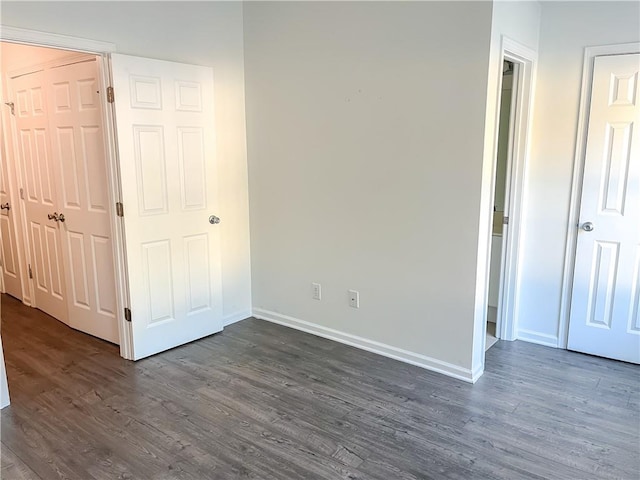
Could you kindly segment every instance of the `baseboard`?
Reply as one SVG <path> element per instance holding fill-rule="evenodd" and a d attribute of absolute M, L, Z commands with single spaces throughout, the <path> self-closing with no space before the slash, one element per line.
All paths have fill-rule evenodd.
<path fill-rule="evenodd" d="M 248 318 L 252 316 L 250 311 L 240 311 L 242 312 L 237 312 L 233 314 L 228 315 L 223 318 L 223 324 L 225 327 L 240 321 Z"/>
<path fill-rule="evenodd" d="M 552 335 L 544 334 L 524 329 L 519 329 L 517 332 L 517 339 L 520 340 L 532 343 L 551 347 L 558 348 L 558 337 Z"/>
<path fill-rule="evenodd" d="M 254 308 L 253 313 L 254 317 L 325 338 L 413 365 L 471 383 L 475 382 L 483 372 L 482 366 L 474 371 L 453 364 L 371 340 L 302 320 L 267 310 Z"/>
<path fill-rule="evenodd" d="M 470 382 L 475 384 L 477 380 L 481 377 L 484 372 L 484 364 L 480 364 L 474 369 L 472 373 Z"/>

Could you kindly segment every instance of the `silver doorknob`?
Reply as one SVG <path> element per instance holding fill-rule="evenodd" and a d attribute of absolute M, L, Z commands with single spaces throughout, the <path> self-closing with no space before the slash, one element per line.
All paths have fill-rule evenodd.
<path fill-rule="evenodd" d="M 214 215 L 211 215 L 209 218 L 209 223 L 212 224 L 219 224 L 220 222 L 220 218 Z"/>
<path fill-rule="evenodd" d="M 5 210 L 5 208 L 8 212 L 10 209 L 10 205 L 7 201 L 5 204 L 1 204 L 0 206 L 0 210 Z"/>
<path fill-rule="evenodd" d="M 583 224 L 581 228 L 585 231 L 588 232 L 590 232 L 594 230 L 594 226 L 592 222 L 587 222 Z"/>
<path fill-rule="evenodd" d="M 59 221 L 64 223 L 65 222 L 65 218 L 64 214 L 60 213 L 58 216 L 58 219 Z"/>
<path fill-rule="evenodd" d="M 54 214 L 48 214 L 47 216 L 49 220 L 53 220 L 57 222 L 58 222 L 59 218 L 57 212 L 52 213 Z"/>

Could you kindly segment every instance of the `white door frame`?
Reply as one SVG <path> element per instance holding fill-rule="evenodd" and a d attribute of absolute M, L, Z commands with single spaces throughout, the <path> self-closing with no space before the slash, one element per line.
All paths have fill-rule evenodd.
<path fill-rule="evenodd" d="M 116 51 L 116 46 L 112 43 L 4 26 L 0 27 L 0 40 L 9 42 L 74 51 L 95 55 L 99 58 L 98 65 L 100 72 L 101 89 L 105 93 L 110 83 L 111 76 L 109 60 L 109 54 Z M 120 218 L 112 214 L 111 223 L 111 229 L 113 237 L 113 252 L 115 264 L 117 317 L 121 357 L 128 359 L 133 359 L 133 347 L 130 323 L 124 318 L 124 308 L 129 305 L 128 290 L 128 283 L 126 274 L 123 224 Z M 107 176 L 109 199 L 113 205 L 121 200 L 119 169 L 116 147 L 116 141 L 113 105 L 108 103 L 105 95 L 103 95 L 104 109 L 105 144 L 107 151 Z"/>
<path fill-rule="evenodd" d="M 537 53 L 503 35 L 499 62 L 501 66 L 506 59 L 518 65 L 517 82 L 514 82 L 509 131 L 510 135 L 507 164 L 507 206 L 508 224 L 502 246 L 499 294 L 496 324 L 496 337 L 511 342 L 517 338 L 517 294 L 520 282 L 518 272 L 522 217 L 525 207 L 523 195 L 525 181 L 526 167 L 528 162 L 530 129 L 537 58 Z M 495 138 L 493 156 L 495 173 L 497 161 L 499 107 L 496 119 Z M 498 89 L 502 92 L 502 75 L 500 75 Z M 494 177 L 492 191 L 495 191 L 495 174 Z"/>
<path fill-rule="evenodd" d="M 519 76 L 516 95 L 512 100 L 516 109 L 512 119 L 513 125 L 513 140 L 510 148 L 512 155 L 509 177 L 510 186 L 509 199 L 509 225 L 506 238 L 503 238 L 503 257 L 499 304 L 499 316 L 496 334 L 499 339 L 511 341 L 517 338 L 518 291 L 520 284 L 519 253 L 522 234 L 522 213 L 526 211 L 526 202 L 524 190 L 529 153 L 530 133 L 537 63 L 537 53 L 533 50 L 502 34 L 499 46 L 491 49 L 487 101 L 481 187 L 482 192 L 479 213 L 477 262 L 476 267 L 476 286 L 473 319 L 472 382 L 476 381 L 484 372 L 487 322 L 493 210 L 495 191 L 501 95 L 504 59 L 518 64 Z"/>
<path fill-rule="evenodd" d="M 565 254 L 557 347 L 567 349 L 574 268 L 575 264 L 578 228 L 584 171 L 585 155 L 593 75 L 594 58 L 598 56 L 631 54 L 640 53 L 640 42 L 601 46 L 586 47 L 584 54 L 581 92 L 576 142 L 571 189 L 570 206 L 567 228 L 567 238 L 565 250 Z"/>

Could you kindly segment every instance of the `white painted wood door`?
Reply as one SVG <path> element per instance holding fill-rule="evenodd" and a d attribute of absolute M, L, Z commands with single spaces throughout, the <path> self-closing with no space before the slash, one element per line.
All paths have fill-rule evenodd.
<path fill-rule="evenodd" d="M 57 207 L 55 173 L 51 149 L 44 72 L 40 71 L 12 79 L 12 88 L 15 106 L 15 120 L 19 161 L 22 165 L 26 219 L 31 252 L 31 267 L 34 283 L 35 306 L 67 324 L 68 318 L 59 222 L 49 219 L 47 215 L 55 213 Z"/>
<path fill-rule="evenodd" d="M 84 332 L 117 344 L 119 339 L 116 311 L 115 269 L 110 220 L 113 208 L 109 199 L 107 169 L 99 75 L 96 57 L 91 57 L 84 61 L 47 69 L 47 80 L 50 127 L 58 195 L 57 212 L 65 217 L 60 222 L 62 249 L 67 297 L 69 325 Z"/>
<path fill-rule="evenodd" d="M 221 278 L 219 225 L 209 223 L 209 215 L 216 215 L 218 206 L 214 120 L 213 71 L 209 68 L 114 54 L 112 58 L 112 70 L 124 216 L 124 228 L 131 311 L 134 358 L 139 359 L 220 331 L 223 327 L 222 321 Z"/>
<path fill-rule="evenodd" d="M 640 54 L 630 55 L 603 56 L 595 58 L 586 147 L 580 218 L 572 294 L 568 349 L 640 364 L 640 124 L 640 77 Z"/>
<path fill-rule="evenodd" d="M 8 167 L 4 148 L 5 136 L 4 128 L 0 128 L 0 206 L 3 206 L 0 210 L 0 258 L 2 262 L 2 269 L 4 292 L 22 300 L 22 292 L 21 279 L 19 265 L 19 255 L 15 232 L 16 225 L 15 216 L 19 214 L 19 206 L 11 202 L 10 193 L 10 185 L 7 167 Z"/>

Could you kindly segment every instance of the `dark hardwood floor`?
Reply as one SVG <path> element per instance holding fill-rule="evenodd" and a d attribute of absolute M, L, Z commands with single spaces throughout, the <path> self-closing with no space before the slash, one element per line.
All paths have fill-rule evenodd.
<path fill-rule="evenodd" d="M 222 333 L 136 363 L 120 359 L 117 347 L 70 329 L 50 317 L 2 295 L 2 332 L 12 405 L 1 412 L 2 479 L 278 479 L 527 479 L 638 479 L 640 468 L 640 372 L 637 366 L 519 342 L 500 342 L 488 351 L 486 372 L 475 386 L 333 342 L 254 319 L 231 325 Z"/>

